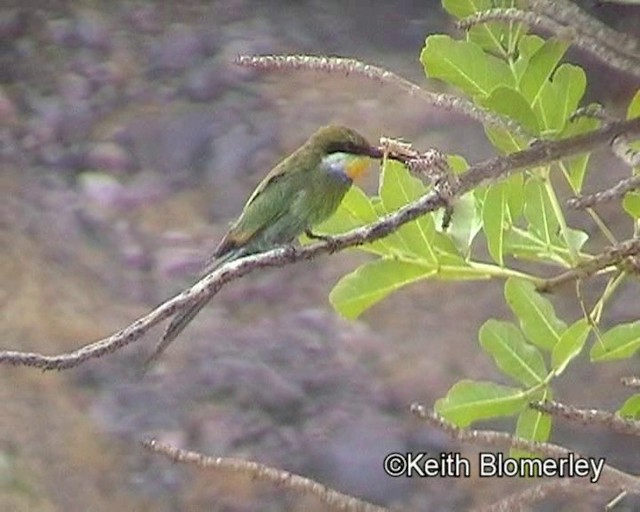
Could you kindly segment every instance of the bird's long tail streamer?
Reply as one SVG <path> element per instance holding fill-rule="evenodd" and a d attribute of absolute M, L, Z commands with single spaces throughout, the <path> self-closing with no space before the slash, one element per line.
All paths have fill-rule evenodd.
<path fill-rule="evenodd" d="M 191 305 L 182 311 L 176 314 L 165 331 L 162 338 L 151 355 L 146 360 L 144 364 L 144 372 L 148 371 L 152 365 L 193 319 L 206 305 L 212 298 L 206 297 Z M 226 263 L 240 257 L 245 253 L 237 251 L 233 251 L 224 256 L 207 264 L 206 270 L 202 275 L 204 276 Z"/>

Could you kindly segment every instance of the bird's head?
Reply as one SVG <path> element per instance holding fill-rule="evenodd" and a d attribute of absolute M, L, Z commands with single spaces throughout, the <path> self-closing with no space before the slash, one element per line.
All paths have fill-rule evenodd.
<path fill-rule="evenodd" d="M 309 139 L 309 143 L 319 150 L 323 156 L 323 160 L 332 171 L 341 172 L 350 180 L 354 180 L 361 176 L 368 167 L 370 162 L 368 157 L 371 153 L 372 147 L 368 141 L 360 134 L 354 130 L 343 126 L 329 125 L 320 129 Z"/>

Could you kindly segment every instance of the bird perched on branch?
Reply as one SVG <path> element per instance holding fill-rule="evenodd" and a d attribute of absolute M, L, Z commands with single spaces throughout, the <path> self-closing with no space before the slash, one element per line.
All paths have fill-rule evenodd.
<path fill-rule="evenodd" d="M 368 156 L 376 154 L 375 150 L 362 135 L 347 127 L 331 125 L 319 129 L 302 146 L 272 169 L 256 188 L 247 201 L 242 212 L 219 243 L 205 269 L 206 275 L 223 264 L 245 256 L 266 251 L 292 242 L 304 232 L 313 237 L 311 229 L 329 218 L 336 210 L 355 179 L 365 171 L 369 163 Z M 173 318 L 152 356 L 146 361 L 146 367 L 158 357 L 207 303 L 210 298 L 204 298 L 181 311 Z"/>

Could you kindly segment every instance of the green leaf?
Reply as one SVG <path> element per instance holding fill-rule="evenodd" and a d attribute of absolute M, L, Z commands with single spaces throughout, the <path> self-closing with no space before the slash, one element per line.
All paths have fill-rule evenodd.
<path fill-rule="evenodd" d="M 537 102 L 544 88 L 549 81 L 554 71 L 570 45 L 568 41 L 555 38 L 550 38 L 531 56 L 529 63 L 519 83 L 519 88 L 528 105 L 535 105 Z"/>
<path fill-rule="evenodd" d="M 456 281 L 467 280 L 477 280 L 490 279 L 492 275 L 481 269 L 483 268 L 476 268 L 464 262 L 458 262 L 460 263 L 439 264 L 437 274 L 435 277 L 441 280 L 452 280 Z"/>
<path fill-rule="evenodd" d="M 504 266 L 503 254 L 504 252 L 504 230 L 506 226 L 508 212 L 507 208 L 506 187 L 503 183 L 498 183 L 489 187 L 485 196 L 482 213 L 483 227 L 487 241 L 489 252 L 492 257 L 500 266 Z"/>
<path fill-rule="evenodd" d="M 457 248 L 465 258 L 469 256 L 472 242 L 482 228 L 481 211 L 477 201 L 474 195 L 468 193 L 456 200 L 451 224 L 448 231 Z M 440 217 L 436 216 L 436 222 L 441 223 Z"/>
<path fill-rule="evenodd" d="M 441 79 L 450 84 L 458 87 L 469 96 L 489 96 L 493 89 L 501 85 L 514 85 L 514 78 L 507 64 L 499 59 L 487 54 L 475 43 L 468 41 L 457 41 L 448 36 L 442 35 L 433 35 L 428 37 L 420 58 L 428 77 Z"/>
<path fill-rule="evenodd" d="M 334 214 L 326 221 L 315 228 L 314 231 L 320 234 L 334 235 L 344 233 L 350 230 L 376 221 L 380 217 L 375 210 L 372 202 L 366 194 L 358 187 L 352 186 L 345 196 L 342 202 Z M 380 255 L 388 255 L 392 253 L 391 244 L 393 237 L 389 237 L 360 246 L 360 249 Z"/>
<path fill-rule="evenodd" d="M 504 247 L 504 252 L 510 254 L 517 258 L 531 260 L 535 261 L 545 259 L 545 255 L 547 250 L 542 241 L 537 238 L 537 235 L 526 232 L 527 236 L 522 232 L 512 229 L 505 232 Z"/>
<path fill-rule="evenodd" d="M 566 232 L 567 236 L 567 242 L 570 247 L 577 253 L 581 250 L 584 245 L 589 238 L 589 235 L 585 232 L 581 230 L 571 228 L 567 228 Z M 557 238 L 560 240 L 560 237 Z"/>
<path fill-rule="evenodd" d="M 525 139 L 514 134 L 507 130 L 500 128 L 486 125 L 484 128 L 486 136 L 492 145 L 504 154 L 509 154 L 524 149 L 527 145 Z"/>
<path fill-rule="evenodd" d="M 640 192 L 632 192 L 625 194 L 622 205 L 624 209 L 632 218 L 636 219 L 640 219 Z"/>
<path fill-rule="evenodd" d="M 640 116 L 640 89 L 638 89 L 635 94 L 630 103 L 627 112 L 627 119 L 632 119 Z"/>
<path fill-rule="evenodd" d="M 427 188 L 421 180 L 411 175 L 406 167 L 401 163 L 394 160 L 387 160 L 382 170 L 379 189 L 378 193 L 385 207 L 386 211 L 393 211 L 420 197 L 426 193 Z"/>
<path fill-rule="evenodd" d="M 548 441 L 551 433 L 552 419 L 550 415 L 538 411 L 530 408 L 526 408 L 519 415 L 516 427 L 515 436 L 518 438 L 539 442 L 544 442 Z M 516 458 L 527 457 L 535 457 L 536 455 L 522 450 L 512 449 L 509 456 Z M 525 475 L 531 477 L 538 477 L 542 475 Z"/>
<path fill-rule="evenodd" d="M 503 115 L 516 121 L 529 133 L 533 135 L 539 134 L 539 128 L 536 116 L 523 96 L 517 91 L 510 87 L 502 86 L 497 86 L 487 98 L 479 98 L 478 103 L 490 110 Z M 527 147 L 528 143 L 527 139 L 518 136 L 504 129 L 486 126 L 485 130 L 492 143 L 499 149 L 506 153 L 514 152 Z"/>
<path fill-rule="evenodd" d="M 502 322 L 490 319 L 481 328 L 479 332 L 480 345 L 486 352 L 492 356 L 496 364 L 504 373 L 527 387 L 532 387 L 544 381 L 547 372 L 544 360 L 539 350 L 525 341 L 519 329 L 514 325 L 508 322 Z"/>
<path fill-rule="evenodd" d="M 522 57 L 522 56 L 530 58 L 545 44 L 545 40 L 539 36 L 533 34 L 531 35 L 526 35 L 522 37 L 518 44 L 519 56 Z"/>
<path fill-rule="evenodd" d="M 496 21 L 485 22 L 471 27 L 468 31 L 468 38 L 485 50 L 501 55 L 506 55 L 506 48 L 510 37 L 515 30 L 510 30 L 510 25 L 504 22 Z M 497 1 L 485 0 L 443 0 L 442 4 L 444 9 L 452 15 L 458 18 L 463 18 L 471 15 L 475 13 L 498 7 L 513 7 L 513 2 L 508 0 Z"/>
<path fill-rule="evenodd" d="M 580 354 L 583 348 L 591 328 L 587 320 L 583 318 L 581 318 L 569 327 L 561 336 L 558 342 L 553 348 L 551 359 L 552 370 L 556 376 L 562 373 L 570 361 Z"/>
<path fill-rule="evenodd" d="M 454 174 L 458 175 L 461 174 L 467 170 L 469 166 L 465 158 L 460 155 L 448 154 L 447 157 L 447 162 Z"/>
<path fill-rule="evenodd" d="M 546 189 L 546 185 L 544 179 L 534 175 L 528 178 L 524 187 L 524 214 L 531 228 L 549 249 L 552 245 L 552 241 L 556 239 L 556 234 L 559 228 L 559 223 L 557 219 Z"/>
<path fill-rule="evenodd" d="M 562 64 L 554 73 L 551 81 L 546 83 L 539 95 L 539 100 L 534 106 L 540 127 L 550 135 L 556 135 L 562 132 L 569 117 L 577 108 L 586 88 L 586 77 L 584 71 L 580 67 L 568 64 Z"/>
<path fill-rule="evenodd" d="M 405 166 L 398 162 L 387 161 L 383 169 L 379 194 L 386 211 L 391 212 L 395 211 L 423 195 L 426 191 L 425 185 L 418 179 L 411 176 Z M 429 263 L 436 264 L 438 260 L 431 246 L 435 231 L 434 221 L 432 215 L 426 215 L 402 226 L 396 232 L 403 242 L 408 253 L 424 260 Z"/>
<path fill-rule="evenodd" d="M 558 319 L 551 303 L 537 292 L 533 284 L 522 279 L 510 278 L 505 284 L 505 297 L 510 308 L 519 320 L 521 328 L 527 339 L 540 348 L 550 351 L 557 344 L 567 327 L 565 323 Z"/>
<path fill-rule="evenodd" d="M 634 394 L 627 399 L 622 406 L 618 411 L 619 415 L 626 418 L 630 418 L 636 420 L 640 420 L 640 394 Z"/>
<path fill-rule="evenodd" d="M 529 234 L 535 235 L 542 245 L 542 251 L 539 255 L 541 259 L 550 258 L 568 265 L 572 264 L 571 249 L 577 253 L 588 239 L 588 235 L 583 231 L 570 228 L 565 228 L 566 239 L 561 233 L 559 220 L 550 197 L 550 193 L 546 179 L 534 174 L 527 179 L 525 186 L 525 216 L 529 223 Z"/>
<path fill-rule="evenodd" d="M 640 89 L 638 89 L 635 94 L 630 103 L 627 112 L 627 119 L 632 119 L 640 116 Z M 631 148 L 636 150 L 640 150 L 640 141 L 637 140 L 629 143 Z"/>
<path fill-rule="evenodd" d="M 435 276 L 438 268 L 416 263 L 411 263 L 388 258 L 383 258 L 363 265 L 353 272 L 342 277 L 332 290 L 329 297 L 330 301 L 336 310 L 345 317 L 351 319 L 357 318 L 361 313 L 387 296 L 394 291 L 419 280 Z"/>
<path fill-rule="evenodd" d="M 370 199 L 358 186 L 352 186 L 346 193 L 340 206 L 347 211 L 354 218 L 359 220 L 364 224 L 373 222 L 377 220 L 378 216 L 374 209 Z"/>
<path fill-rule="evenodd" d="M 601 336 L 600 340 L 596 341 L 592 347 L 590 355 L 592 362 L 601 361 L 606 361 L 629 358 L 635 354 L 640 348 L 640 320 L 636 322 L 618 325 L 614 327 Z"/>
<path fill-rule="evenodd" d="M 460 254 L 453 240 L 448 233 L 436 232 L 435 231 L 433 241 L 432 248 L 437 258 L 438 265 L 466 265 L 465 259 Z"/>
<path fill-rule="evenodd" d="M 526 439 L 532 441 L 544 442 L 548 440 L 550 435 L 552 422 L 550 415 L 538 411 L 530 408 L 528 408 L 520 413 L 515 433 L 516 437 Z"/>
<path fill-rule="evenodd" d="M 474 191 L 475 199 L 480 209 L 484 210 L 487 197 L 487 193 L 492 187 L 500 186 L 504 189 L 506 201 L 506 207 L 505 220 L 507 224 L 511 224 L 517 220 L 522 214 L 524 202 L 524 181 L 522 173 L 517 173 L 494 185 L 484 185 L 477 187 Z"/>
<path fill-rule="evenodd" d="M 525 35 L 520 40 L 518 44 L 518 56 L 513 66 L 517 77 L 519 82 L 520 81 L 529 64 L 530 59 L 536 51 L 542 47 L 545 41 L 541 37 L 534 35 Z"/>
<path fill-rule="evenodd" d="M 531 408 L 526 408 L 519 416 L 515 433 L 515 437 L 537 442 L 545 442 L 549 440 L 552 424 L 552 417 L 548 414 L 540 412 Z M 547 390 L 534 399 L 544 401 L 551 398 L 550 390 Z"/>
<path fill-rule="evenodd" d="M 570 256 L 568 249 L 561 244 L 557 235 L 553 240 L 553 244 L 549 247 L 546 243 L 539 239 L 537 234 L 531 231 L 524 231 L 513 228 L 505 232 L 504 243 L 504 250 L 506 254 L 511 254 L 517 258 L 526 259 L 534 261 L 552 261 L 565 266 Z"/>
<path fill-rule="evenodd" d="M 589 152 L 569 158 L 563 159 L 559 164 L 574 194 L 579 194 L 582 189 L 583 182 L 590 156 Z M 583 116 L 567 124 L 560 137 L 562 139 L 590 132 L 600 127 L 601 121 L 595 118 Z"/>
<path fill-rule="evenodd" d="M 522 215 L 525 201 L 524 190 L 524 177 L 523 173 L 516 173 L 502 181 L 506 185 L 507 199 L 507 203 L 509 211 L 510 223 L 513 224 Z"/>
<path fill-rule="evenodd" d="M 459 19 L 462 18 L 467 17 L 475 13 L 484 11 L 493 7 L 492 0 L 442 0 L 442 8 L 451 15 Z"/>
<path fill-rule="evenodd" d="M 468 40 L 476 44 L 486 52 L 495 55 L 505 58 L 507 54 L 507 48 L 509 33 L 509 27 L 505 22 L 495 21 L 489 21 L 487 22 L 470 27 L 468 31 Z"/>
<path fill-rule="evenodd" d="M 503 416 L 510 416 L 519 412 L 526 406 L 527 396 L 518 388 L 503 386 L 490 382 L 463 380 L 454 385 L 449 391 L 446 396 L 435 403 L 435 409 L 441 416 L 460 427 L 466 427 L 475 421 Z"/>
<path fill-rule="evenodd" d="M 378 196 L 374 196 L 370 198 L 372 206 L 374 210 L 378 216 L 383 216 L 387 213 L 382 202 L 381 198 Z"/>

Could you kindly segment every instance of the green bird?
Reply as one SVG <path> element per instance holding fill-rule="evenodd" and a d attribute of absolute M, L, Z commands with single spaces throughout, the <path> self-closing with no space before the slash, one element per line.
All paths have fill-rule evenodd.
<path fill-rule="evenodd" d="M 310 229 L 326 220 L 335 212 L 353 181 L 365 171 L 369 164 L 368 155 L 374 155 L 375 151 L 365 138 L 354 130 L 343 126 L 329 125 L 318 130 L 302 146 L 272 169 L 249 197 L 238 219 L 233 223 L 215 250 L 205 269 L 204 276 L 223 264 L 245 256 L 262 252 L 291 243 L 302 233 L 314 236 Z M 157 358 L 208 302 L 208 297 L 178 313 L 169 325 L 155 351 L 147 361 L 146 366 Z"/>

